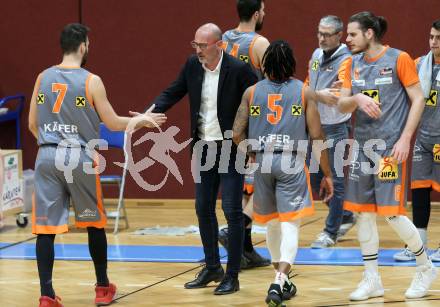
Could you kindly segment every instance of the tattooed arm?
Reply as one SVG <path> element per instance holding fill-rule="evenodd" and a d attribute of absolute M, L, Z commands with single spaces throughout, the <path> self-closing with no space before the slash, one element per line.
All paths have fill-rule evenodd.
<path fill-rule="evenodd" d="M 249 105 L 251 93 L 255 86 L 250 86 L 252 87 L 247 88 L 242 97 L 241 103 L 238 110 L 234 121 L 233 128 L 233 139 L 234 143 L 238 146 L 240 142 L 246 139 L 247 137 L 249 109 Z"/>

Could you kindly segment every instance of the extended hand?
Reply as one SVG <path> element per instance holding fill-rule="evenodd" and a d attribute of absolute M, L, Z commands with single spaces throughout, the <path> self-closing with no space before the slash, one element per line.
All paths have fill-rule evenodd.
<path fill-rule="evenodd" d="M 132 117 L 141 116 L 142 116 L 142 120 L 140 124 L 138 124 L 146 127 L 151 128 L 152 128 L 160 126 L 164 123 L 166 122 L 167 118 L 165 114 L 161 113 L 153 113 L 152 110 L 154 109 L 155 105 L 153 104 L 145 113 L 141 113 L 132 111 L 129 111 L 129 113 Z"/>
<path fill-rule="evenodd" d="M 326 88 L 318 91 L 316 91 L 317 98 L 319 102 L 324 103 L 330 106 L 334 106 L 337 105 L 340 93 L 340 89 L 336 88 Z"/>
<path fill-rule="evenodd" d="M 356 95 L 356 101 L 359 108 L 369 116 L 372 118 L 377 119 L 381 116 L 380 104 L 370 97 L 361 93 L 357 94 Z"/>
<path fill-rule="evenodd" d="M 393 147 L 391 154 L 394 159 L 398 161 L 398 163 L 400 163 L 404 162 L 408 158 L 410 147 L 410 140 L 405 137 L 401 137 Z"/>

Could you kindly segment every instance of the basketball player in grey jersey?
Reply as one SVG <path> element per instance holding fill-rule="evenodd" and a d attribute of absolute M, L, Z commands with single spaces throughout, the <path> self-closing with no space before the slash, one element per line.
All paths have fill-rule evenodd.
<path fill-rule="evenodd" d="M 264 0 L 237 0 L 237 11 L 240 22 L 236 28 L 225 32 L 222 37 L 223 43 L 223 48 L 225 52 L 249 64 L 259 80 L 264 78 L 262 71 L 262 60 L 264 53 L 269 45 L 269 41 L 257 33 L 262 29 L 265 13 L 265 5 Z M 253 246 L 251 234 L 252 229 L 253 209 L 253 192 L 247 193 L 252 184 L 253 174 L 246 177 L 248 182 L 243 194 L 243 214 L 245 222 L 245 230 L 243 244 L 243 253 L 240 265 L 241 270 L 270 265 L 270 260 L 263 257 L 257 253 Z M 219 233 L 219 242 L 228 250 L 228 228 L 223 228 Z"/>
<path fill-rule="evenodd" d="M 412 59 L 407 53 L 382 44 L 381 40 L 387 29 L 387 23 L 385 19 L 370 12 L 361 12 L 350 17 L 347 29 L 347 44 L 354 55 L 351 64 L 347 66 L 347 72 L 338 106 L 341 112 L 346 113 L 356 112 L 354 140 L 359 143 L 360 151 L 351 153 L 353 161 L 347 181 L 344 208 L 358 213 L 358 236 L 365 268 L 363 277 L 356 290 L 349 295 L 351 300 L 359 301 L 384 295 L 384 290 L 378 269 L 379 236 L 376 221 L 377 215 L 383 216 L 389 225 L 416 255 L 417 269 L 410 286 L 405 293 L 406 298 L 419 298 L 425 296 L 437 275 L 437 270 L 428 258 L 419 234 L 413 224 L 405 215 L 406 195 L 406 162 L 409 152 L 411 138 L 417 127 L 425 104 L 415 66 Z M 375 173 L 364 171 L 365 167 L 356 167 L 356 163 L 369 166 L 372 161 L 377 166 Z M 370 140 L 382 139 L 383 148 L 377 149 L 371 145 L 367 146 Z M 372 157 L 373 150 L 376 155 Z"/>
<path fill-rule="evenodd" d="M 40 307 L 62 307 L 60 298 L 56 296 L 52 284 L 52 276 L 54 257 L 54 236 L 68 231 L 69 204 L 71 199 L 75 210 L 75 226 L 87 229 L 89 240 L 89 250 L 94 263 L 97 281 L 95 289 L 95 305 L 110 305 L 116 294 L 116 286 L 109 282 L 107 275 L 107 242 L 104 228 L 106 224 L 105 211 L 102 204 L 102 195 L 98 174 L 88 174 L 83 168 L 84 162 L 94 166 L 98 162 L 87 153 L 89 141 L 99 138 L 99 124 L 101 120 L 112 130 L 125 130 L 131 118 L 117 116 L 107 98 L 104 85 L 99 77 L 82 68 L 86 61 L 89 47 L 88 33 L 89 29 L 84 25 L 75 23 L 66 25 L 61 34 L 60 44 L 63 51 L 63 58 L 61 64 L 47 69 L 38 76 L 30 103 L 29 128 L 38 141 L 39 149 L 35 167 L 35 193 L 32 216 L 32 232 L 37 235 L 36 248 L 36 255 L 41 288 Z M 73 170 L 74 181 L 69 180 L 55 166 L 57 162 L 64 164 L 67 157 L 69 161 L 73 151 L 65 147 L 66 156 L 58 158 L 57 147 L 81 146 L 78 167 Z M 150 109 L 135 127 L 154 127 L 154 123 L 161 124 L 166 120 L 165 114 L 151 114 Z"/>
<path fill-rule="evenodd" d="M 264 53 L 269 45 L 269 41 L 264 37 L 258 34 L 257 33 L 262 29 L 265 13 L 265 5 L 264 0 L 237 0 L 237 11 L 240 21 L 237 28 L 229 30 L 224 33 L 222 38 L 223 42 L 223 48 L 225 52 L 249 64 L 260 80 L 264 77 L 262 73 L 262 60 Z"/>
<path fill-rule="evenodd" d="M 259 144 L 250 153 L 261 167 L 263 161 L 272 155 L 269 173 L 265 173 L 260 166 L 255 173 L 255 197 L 254 216 L 258 222 L 267 223 L 267 243 L 276 274 L 274 282 L 270 285 L 265 302 L 270 306 L 282 307 L 282 301 L 290 299 L 296 292 L 296 287 L 289 279 L 288 274 L 296 256 L 298 245 L 299 226 L 301 218 L 312 215 L 314 211 L 308 171 L 305 162 L 305 153 L 298 148 L 286 149 L 291 145 L 296 146 L 301 142 L 308 141 L 308 133 L 312 139 L 324 140 L 320 124 L 316 119 L 319 115 L 315 102 L 309 99 L 302 82 L 293 77 L 296 65 L 292 50 L 286 41 L 275 41 L 270 44 L 263 58 L 265 74 L 267 78 L 248 88 L 244 94 L 234 122 L 233 131 L 233 141 L 239 145 L 247 136 Z M 333 185 L 331 171 L 328 160 L 328 154 L 326 150 L 321 153 L 320 163 L 324 176 L 321 184 L 325 202 L 333 196 Z M 297 158 L 301 169 L 297 172 L 287 173 L 283 167 L 284 156 L 290 157 L 288 162 L 290 170 L 297 165 Z"/>
<path fill-rule="evenodd" d="M 431 49 L 429 53 L 415 60 L 416 65 L 426 102 L 415 144 L 413 154 L 411 177 L 412 207 L 413 221 L 422 239 L 424 245 L 427 250 L 428 240 L 427 230 L 430 218 L 431 204 L 430 194 L 432 190 L 440 193 L 440 102 L 439 98 L 440 88 L 440 19 L 433 23 L 430 30 L 429 43 Z M 407 246 L 404 250 L 394 255 L 394 259 L 398 261 L 408 261 L 415 260 L 415 255 Z M 431 261 L 440 262 L 440 246 L 436 252 L 430 255 Z"/>

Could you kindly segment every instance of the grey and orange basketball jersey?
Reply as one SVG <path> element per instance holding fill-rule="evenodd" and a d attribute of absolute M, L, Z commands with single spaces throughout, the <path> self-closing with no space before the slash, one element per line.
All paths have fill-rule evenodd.
<path fill-rule="evenodd" d="M 324 51 L 320 48 L 316 49 L 312 55 L 309 65 L 308 73 L 310 87 L 315 91 L 327 88 L 331 88 L 333 83 L 338 80 L 338 74 L 341 66 L 347 58 L 348 58 L 352 55 L 345 44 L 341 44 L 337 50 L 328 58 L 324 60 Z M 323 103 L 317 103 L 318 109 L 320 115 L 321 123 L 326 125 L 342 123 L 350 119 L 352 113 L 342 113 L 335 107 L 329 106 Z"/>
<path fill-rule="evenodd" d="M 85 147 L 90 140 L 99 138 L 99 127 L 100 119 L 94 108 L 92 99 L 89 94 L 88 89 L 88 83 L 92 74 L 83 68 L 65 68 L 58 66 L 54 66 L 45 70 L 42 74 L 38 91 L 37 102 L 38 126 L 38 145 L 51 144 L 59 144 L 64 140 L 76 140 L 81 146 Z"/>
<path fill-rule="evenodd" d="M 260 35 L 255 32 L 239 32 L 235 30 L 230 30 L 224 33 L 222 37 L 223 43 L 223 48 L 225 52 L 249 64 L 254 72 L 257 76 L 259 81 L 263 79 L 263 75 L 261 71 L 261 68 L 252 55 L 252 49 L 254 44 L 256 40 Z"/>
<path fill-rule="evenodd" d="M 422 116 L 419 128 L 418 137 L 422 142 L 430 144 L 440 144 L 440 108 L 438 98 L 440 90 L 440 81 L 435 80 L 437 76 L 440 72 L 440 64 L 433 63 L 431 84 L 431 88 L 429 96 L 426 100 L 424 111 Z M 419 73 L 421 63 L 426 56 L 420 58 L 417 64 L 417 70 Z"/>
<path fill-rule="evenodd" d="M 307 141 L 308 135 L 306 130 L 305 109 L 305 103 L 303 100 L 303 82 L 296 79 L 291 79 L 282 83 L 278 83 L 265 79 L 255 85 L 249 107 L 249 130 L 248 137 L 258 141 L 259 147 L 254 151 L 263 151 L 267 148 L 276 151 L 288 150 L 289 147 L 297 150 L 298 141 L 302 140 Z"/>
<path fill-rule="evenodd" d="M 397 70 L 397 62 L 399 55 L 402 51 L 388 47 L 384 54 L 376 61 L 366 61 L 363 53 L 353 56 L 351 71 L 351 77 L 352 91 L 353 95 L 360 93 L 367 95 L 380 104 L 380 108 L 382 113 L 379 119 L 374 119 L 370 117 L 364 112 L 357 108 L 355 113 L 356 119 L 354 129 L 354 138 L 359 142 L 360 146 L 364 146 L 365 142 L 374 139 L 381 139 L 385 141 L 387 149 L 392 148 L 400 137 L 407 119 L 409 111 L 408 97 L 405 88 L 399 78 Z"/>

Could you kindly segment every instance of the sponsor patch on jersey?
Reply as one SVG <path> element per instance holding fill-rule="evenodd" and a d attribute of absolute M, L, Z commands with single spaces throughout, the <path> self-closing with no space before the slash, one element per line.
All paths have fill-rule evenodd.
<path fill-rule="evenodd" d="M 37 104 L 44 104 L 45 100 L 45 95 L 43 93 L 39 93 L 37 97 Z"/>
<path fill-rule="evenodd" d="M 361 93 L 368 96 L 369 97 L 373 99 L 378 103 L 380 103 L 379 92 L 379 90 L 377 89 L 371 89 L 369 90 L 362 90 Z"/>
<path fill-rule="evenodd" d="M 244 62 L 247 63 L 249 63 L 249 56 L 245 55 L 239 55 L 239 59 Z"/>
<path fill-rule="evenodd" d="M 397 180 L 399 176 L 398 175 L 398 167 L 397 160 L 396 160 L 391 157 L 385 157 L 380 160 L 379 171 L 378 176 L 379 180 L 385 181 L 390 180 Z"/>
<path fill-rule="evenodd" d="M 313 71 L 317 71 L 319 67 L 319 60 L 315 60 L 312 64 L 312 65 L 311 67 Z"/>
<path fill-rule="evenodd" d="M 431 90 L 429 96 L 426 100 L 426 105 L 429 106 L 435 106 L 437 105 L 438 91 L 436 90 Z"/>
<path fill-rule="evenodd" d="M 433 147 L 433 158 L 434 162 L 440 163 L 440 144 L 435 144 Z"/>
<path fill-rule="evenodd" d="M 386 75 L 392 74 L 393 73 L 393 69 L 390 67 L 384 67 L 386 68 L 382 68 L 379 73 L 381 76 Z"/>
<path fill-rule="evenodd" d="M 376 78 L 375 81 L 375 85 L 383 85 L 392 84 L 393 82 L 392 77 L 385 77 L 381 78 Z"/>
<path fill-rule="evenodd" d="M 352 82 L 352 86 L 364 87 L 365 85 L 365 80 L 359 80 L 353 79 Z"/>
<path fill-rule="evenodd" d="M 251 105 L 250 108 L 250 116 L 260 116 L 260 106 Z"/>
<path fill-rule="evenodd" d="M 334 68 L 333 70 L 333 66 L 329 66 L 324 70 L 327 72 L 333 72 Z"/>
<path fill-rule="evenodd" d="M 77 96 L 76 99 L 76 107 L 85 107 L 85 97 L 79 96 Z"/>
<path fill-rule="evenodd" d="M 302 113 L 302 106 L 300 105 L 292 105 L 292 115 L 295 116 L 300 116 Z"/>

